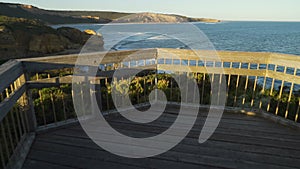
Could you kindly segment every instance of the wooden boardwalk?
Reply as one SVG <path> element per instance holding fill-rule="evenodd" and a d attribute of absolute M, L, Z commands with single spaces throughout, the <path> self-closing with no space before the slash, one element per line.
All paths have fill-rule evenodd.
<path fill-rule="evenodd" d="M 96 145 L 85 133 L 79 124 L 65 127 L 37 135 L 36 139 L 27 158 L 23 167 L 25 169 L 62 169 L 81 168 L 88 169 L 92 168 L 103 169 L 139 169 L 143 168 L 147 169 L 152 168 L 170 169 L 211 168 L 270 168 L 275 169 L 296 168 L 300 168 L 300 130 L 287 127 L 263 118 L 254 116 L 248 116 L 244 114 L 226 112 L 223 116 L 220 124 L 213 136 L 206 142 L 202 144 L 198 144 L 198 137 L 205 120 L 205 111 L 202 111 L 198 118 L 194 127 L 186 138 L 178 145 L 168 152 L 161 155 L 145 159 L 133 159 L 120 157 L 107 152 Z M 135 137 L 153 136 L 166 130 L 172 123 L 176 117 L 176 109 L 168 109 L 157 121 L 144 125 L 134 124 L 119 116 L 112 116 L 107 119 L 113 127 L 120 132 Z"/>

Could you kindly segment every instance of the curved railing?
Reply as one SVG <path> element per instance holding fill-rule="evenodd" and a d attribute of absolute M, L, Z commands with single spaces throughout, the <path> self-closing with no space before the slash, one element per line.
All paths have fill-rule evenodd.
<path fill-rule="evenodd" d="M 295 122 L 299 122 L 300 96 L 300 57 L 291 55 L 270 53 L 240 52 L 217 51 L 218 58 L 210 58 L 211 51 L 197 51 L 178 49 L 146 49 L 142 50 L 119 51 L 106 53 L 88 54 L 81 56 L 88 60 L 93 58 L 95 62 L 76 65 L 78 55 L 55 56 L 11 61 L 0 66 L 0 164 L 0 168 L 22 165 L 22 160 L 28 150 L 36 132 L 71 123 L 76 122 L 78 117 L 74 111 L 72 97 L 80 97 L 88 103 L 89 97 L 94 91 L 101 99 L 100 108 L 105 112 L 113 112 L 115 108 L 111 96 L 112 75 L 117 68 L 134 68 L 144 70 L 142 74 L 138 75 L 131 83 L 133 90 L 129 93 L 132 103 L 136 105 L 141 105 L 148 102 L 148 95 L 155 87 L 164 90 L 169 102 L 194 102 L 194 97 L 185 100 L 180 96 L 178 86 L 169 74 L 174 73 L 196 79 L 200 94 L 200 105 L 209 105 L 211 96 L 210 83 L 224 80 L 227 87 L 226 95 L 227 99 L 226 106 L 230 108 L 255 111 L 272 115 L 278 119 L 291 124 L 300 126 Z M 93 77 L 83 78 L 80 91 L 72 91 L 72 80 L 73 72 L 82 67 L 90 66 L 96 67 L 100 69 Z M 85 115 L 94 114 L 86 105 L 82 105 L 85 110 Z M 99 65 L 96 59 L 103 55 L 103 61 Z M 98 86 L 96 91 L 91 89 L 90 85 Z"/>

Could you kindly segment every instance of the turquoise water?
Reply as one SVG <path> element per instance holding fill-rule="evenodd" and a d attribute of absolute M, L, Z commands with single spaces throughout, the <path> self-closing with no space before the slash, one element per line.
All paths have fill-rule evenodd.
<path fill-rule="evenodd" d="M 192 23 L 206 35 L 213 45 L 215 49 L 220 50 L 246 51 L 261 52 L 274 52 L 290 54 L 300 55 L 300 22 L 224 22 L 213 24 L 205 23 Z M 106 51 L 109 50 L 113 45 L 113 50 L 121 50 L 141 48 L 153 48 L 157 47 L 178 48 L 188 48 L 189 44 L 185 44 L 166 36 L 158 34 L 163 30 L 169 29 L 172 33 L 172 28 L 178 26 L 178 24 L 120 24 L 105 26 L 105 31 L 101 30 L 103 25 L 97 24 L 78 24 L 74 25 L 62 25 L 77 28 L 81 30 L 90 29 L 101 32 L 104 37 Z M 134 36 L 130 36 L 115 44 L 114 44 L 118 38 L 134 34 Z M 175 36 L 184 36 L 185 33 L 173 31 Z M 146 30 L 144 31 L 134 32 L 131 30 L 138 30 Z M 61 25 L 54 25 L 55 28 L 63 26 Z M 191 38 L 190 42 L 193 43 Z"/>

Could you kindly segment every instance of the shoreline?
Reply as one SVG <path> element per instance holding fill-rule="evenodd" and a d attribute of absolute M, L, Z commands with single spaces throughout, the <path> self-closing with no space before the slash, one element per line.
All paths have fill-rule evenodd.
<path fill-rule="evenodd" d="M 220 22 L 160 22 L 154 23 L 156 22 L 150 23 L 141 23 L 135 22 L 123 23 L 119 23 L 115 22 L 117 23 L 112 22 L 108 23 L 82 23 L 66 24 L 48 24 L 48 26 L 54 27 L 52 26 L 68 25 L 104 25 L 102 26 L 107 25 L 154 25 L 163 24 L 161 25 L 166 24 L 187 24 L 204 23 L 209 23 L 214 24 L 223 23 L 224 21 Z M 227 20 L 226 22 L 228 22 Z"/>
<path fill-rule="evenodd" d="M 156 22 L 150 23 L 140 23 L 136 22 L 124 23 L 116 23 L 112 22 L 108 23 L 83 23 L 59 24 L 47 24 L 47 25 L 52 27 L 61 26 L 61 27 L 65 25 L 104 25 L 102 26 L 109 25 L 151 25 L 168 24 L 220 24 L 232 22 L 257 22 L 264 23 L 262 22 L 269 23 L 300 23 L 300 21 L 254 21 L 256 20 L 250 21 L 252 20 L 246 21 L 228 20 L 223 20 L 220 22 L 160 22 L 154 23 Z"/>

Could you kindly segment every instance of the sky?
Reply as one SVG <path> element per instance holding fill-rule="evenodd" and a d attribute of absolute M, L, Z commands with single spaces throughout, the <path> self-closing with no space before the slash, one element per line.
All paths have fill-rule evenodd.
<path fill-rule="evenodd" d="M 33 5 L 42 8 L 47 9 L 70 10 L 89 10 L 106 11 L 129 12 L 152 12 L 161 13 L 178 14 L 193 17 L 201 17 L 214 18 L 224 20 L 245 20 L 278 21 L 300 21 L 300 0 L 86 0 L 82 1 L 76 0 L 9 0 L 7 1 L 0 1 L 2 2 L 21 3 Z"/>

